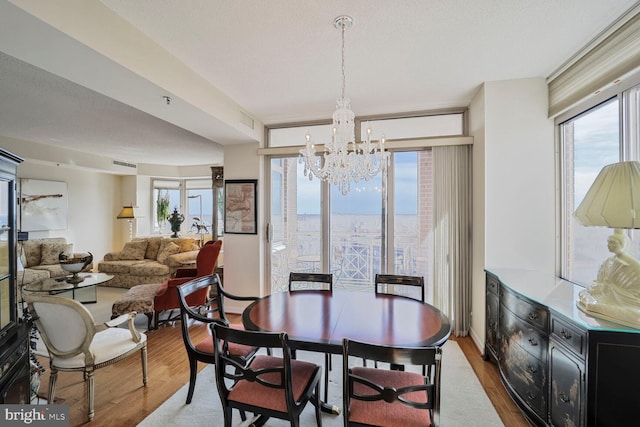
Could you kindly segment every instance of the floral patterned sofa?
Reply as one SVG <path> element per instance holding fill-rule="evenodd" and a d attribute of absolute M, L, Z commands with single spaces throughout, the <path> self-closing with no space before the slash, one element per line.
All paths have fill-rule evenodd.
<path fill-rule="evenodd" d="M 58 277 L 69 274 L 61 268 L 58 259 L 59 253 L 64 252 L 69 254 L 73 253 L 73 244 L 68 244 L 65 237 L 56 237 L 54 238 L 45 238 L 22 241 L 18 242 L 17 251 L 19 258 L 17 276 L 17 282 L 20 290 L 24 285 L 43 279 Z M 91 269 L 91 265 L 87 269 Z"/>
<path fill-rule="evenodd" d="M 126 243 L 121 251 L 107 253 L 102 261 L 98 263 L 98 271 L 115 277 L 103 285 L 107 286 L 127 288 L 143 284 L 158 284 L 169 278 L 175 273 L 176 269 L 194 264 L 199 250 L 198 243 L 193 239 L 185 238 L 142 237 Z"/>

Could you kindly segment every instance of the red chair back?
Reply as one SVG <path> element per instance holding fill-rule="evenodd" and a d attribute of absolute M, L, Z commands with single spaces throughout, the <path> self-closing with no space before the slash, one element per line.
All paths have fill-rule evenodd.
<path fill-rule="evenodd" d="M 195 277 L 200 277 L 210 275 L 214 273 L 215 268 L 222 244 L 222 240 L 217 240 L 210 244 L 206 244 L 200 249 L 196 259 L 196 263 L 197 273 Z"/>

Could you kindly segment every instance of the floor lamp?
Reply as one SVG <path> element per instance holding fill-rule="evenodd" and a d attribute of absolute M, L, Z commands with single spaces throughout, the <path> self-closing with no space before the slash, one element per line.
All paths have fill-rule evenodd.
<path fill-rule="evenodd" d="M 125 206 L 118 215 L 116 219 L 127 219 L 129 227 L 129 241 L 132 241 L 133 237 L 133 221 L 136 217 L 135 207 L 131 206 Z"/>

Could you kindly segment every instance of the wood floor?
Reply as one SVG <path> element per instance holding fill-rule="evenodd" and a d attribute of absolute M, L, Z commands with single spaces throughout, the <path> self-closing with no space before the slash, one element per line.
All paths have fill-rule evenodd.
<path fill-rule="evenodd" d="M 70 408 L 70 426 L 84 425 L 124 427 L 135 426 L 158 407 L 188 381 L 188 363 L 184 349 L 180 328 L 178 323 L 176 326 L 164 326 L 148 335 L 148 369 L 149 383 L 146 388 L 142 386 L 142 379 L 140 358 L 136 355 L 110 366 L 98 370 L 95 375 L 95 419 L 91 422 L 87 422 L 86 414 L 87 410 L 84 385 L 81 373 L 59 373 L 56 392 L 56 403 L 68 404 Z M 500 380 L 495 363 L 485 362 L 471 338 L 455 338 L 469 361 L 505 426 L 510 427 L 530 426 L 507 394 Z M 46 397 L 48 393 L 48 370 L 43 375 L 39 395 Z M 203 337 L 207 332 L 206 327 L 197 327 L 195 333 Z M 45 368 L 48 368 L 48 358 L 39 358 Z"/>

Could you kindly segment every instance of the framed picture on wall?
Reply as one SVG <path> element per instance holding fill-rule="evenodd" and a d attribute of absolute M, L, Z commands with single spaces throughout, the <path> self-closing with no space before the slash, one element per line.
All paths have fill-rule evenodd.
<path fill-rule="evenodd" d="M 257 180 L 224 180 L 225 207 L 224 224 L 224 233 L 237 234 L 257 234 Z"/>
<path fill-rule="evenodd" d="M 19 198 L 20 212 L 20 227 L 21 231 L 43 231 L 67 229 L 67 214 L 68 204 L 67 183 L 64 182 L 22 178 L 20 181 L 20 194 Z"/>

